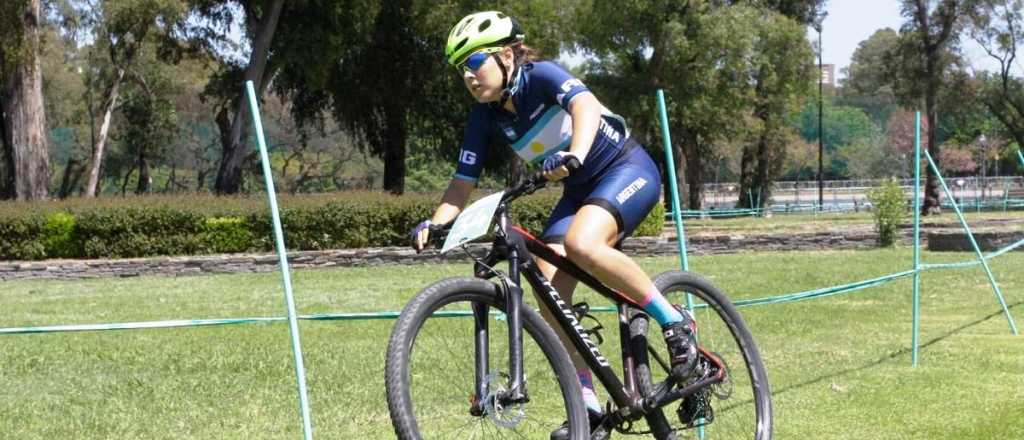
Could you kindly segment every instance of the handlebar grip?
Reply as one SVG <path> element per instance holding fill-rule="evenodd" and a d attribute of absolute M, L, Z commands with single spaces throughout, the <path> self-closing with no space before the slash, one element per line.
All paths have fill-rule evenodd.
<path fill-rule="evenodd" d="M 581 168 L 582 164 L 578 158 L 574 156 L 566 156 L 566 158 L 563 163 L 563 164 L 571 173 Z M 534 184 L 546 183 L 546 179 L 543 175 L 543 171 L 536 171 L 529 177 L 528 181 Z"/>
<path fill-rule="evenodd" d="M 571 172 L 575 171 L 582 167 L 582 165 L 578 158 L 574 156 L 568 156 L 567 155 L 568 159 L 564 161 L 564 166 Z"/>

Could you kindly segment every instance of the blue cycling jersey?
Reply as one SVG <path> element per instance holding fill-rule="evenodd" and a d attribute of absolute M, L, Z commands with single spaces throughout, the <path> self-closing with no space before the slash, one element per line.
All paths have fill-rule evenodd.
<path fill-rule="evenodd" d="M 542 61 L 523 64 L 516 75 L 511 99 L 516 110 L 514 114 L 493 104 L 475 104 L 470 111 L 455 177 L 473 182 L 479 178 L 492 140 L 497 139 L 511 146 L 526 163 L 540 164 L 546 157 L 569 148 L 572 135 L 572 119 L 568 112 L 570 102 L 581 93 L 589 93 L 589 89 L 579 80 L 555 63 Z M 629 135 L 624 119 L 603 107 L 601 124 L 581 169 L 576 171 L 565 180 L 567 184 L 586 182 L 599 174 L 621 154 Z"/>

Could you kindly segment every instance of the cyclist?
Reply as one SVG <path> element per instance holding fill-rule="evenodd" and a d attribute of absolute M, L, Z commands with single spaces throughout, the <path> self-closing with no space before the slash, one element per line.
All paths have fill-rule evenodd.
<path fill-rule="evenodd" d="M 430 224 L 444 224 L 455 218 L 465 205 L 480 175 L 492 138 L 510 145 L 525 162 L 540 164 L 548 181 L 564 181 L 564 194 L 555 206 L 540 238 L 547 244 L 644 309 L 661 325 L 676 378 L 685 379 L 692 370 L 696 360 L 692 318 L 671 305 L 637 264 L 616 248 L 639 224 L 659 200 L 661 180 L 658 169 L 642 146 L 631 138 L 624 120 L 604 107 L 581 81 L 553 62 L 534 60 L 534 51 L 523 44 L 525 35 L 516 20 L 495 10 L 470 14 L 459 21 L 450 32 L 445 49 L 445 60 L 457 69 L 467 89 L 477 102 L 471 107 L 455 174 L 432 217 L 420 223 L 410 231 L 414 249 L 421 251 L 428 239 Z M 591 372 L 558 326 L 554 326 L 571 353 L 579 378 L 593 427 L 603 415 L 594 386 Z M 569 304 L 577 281 L 545 262 L 538 260 L 541 271 Z M 551 439 L 565 438 L 568 434 L 565 424 L 552 433 Z M 574 157 L 582 166 L 570 173 L 565 164 Z M 551 310 L 540 310 L 547 321 L 555 323 Z M 607 432 L 595 432 L 591 438 L 606 438 Z"/>

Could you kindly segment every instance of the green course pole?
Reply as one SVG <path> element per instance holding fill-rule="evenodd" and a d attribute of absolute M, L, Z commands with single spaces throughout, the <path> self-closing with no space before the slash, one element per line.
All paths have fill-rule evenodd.
<path fill-rule="evenodd" d="M 312 440 L 312 432 L 303 361 L 295 308 L 292 291 L 285 245 L 268 155 L 257 100 L 252 81 L 246 81 L 246 88 L 250 109 L 252 114 L 257 142 L 260 154 L 274 229 L 276 247 L 283 278 L 283 282 L 288 319 L 295 364 L 304 437 L 305 440 Z"/>
<path fill-rule="evenodd" d="M 1008 199 L 1009 185 L 1007 181 L 1004 181 L 1004 193 L 1003 208 L 1003 212 L 1005 213 L 1007 209 Z"/>
<path fill-rule="evenodd" d="M 688 262 L 684 231 L 681 215 L 680 203 L 678 193 L 674 159 L 671 146 L 670 132 L 668 126 L 667 113 L 663 90 L 659 88 L 656 93 L 658 104 L 659 115 L 662 131 L 663 144 L 669 178 L 669 184 L 673 207 L 673 215 L 677 236 L 681 267 L 683 271 L 688 271 Z M 685 295 L 686 308 L 692 313 L 694 306 L 691 293 Z M 703 425 L 698 430 L 698 438 L 705 439 Z"/>
<path fill-rule="evenodd" d="M 662 132 L 663 143 L 669 179 L 669 184 L 672 201 L 673 213 L 673 218 L 677 235 L 681 266 L 682 270 L 688 271 L 688 262 L 684 231 L 681 215 L 680 201 L 679 201 L 674 159 L 671 146 L 670 131 L 669 133 L 667 114 L 663 90 L 658 88 L 657 93 L 658 106 Z M 692 308 L 689 304 L 688 307 Z"/>
<path fill-rule="evenodd" d="M 920 182 L 920 159 L 921 155 L 920 148 L 920 111 L 915 113 L 914 168 L 914 221 L 913 274 L 912 319 L 912 366 L 916 367 L 918 363 L 920 298 Z"/>
<path fill-rule="evenodd" d="M 1008 307 L 988 264 L 981 251 L 964 217 L 956 200 L 952 200 L 952 205 L 958 217 L 961 224 L 965 230 L 978 258 L 981 263 L 992 286 L 1007 319 L 1013 334 L 1018 336 L 1018 332 L 1014 320 L 1009 312 Z M 929 162 L 931 168 L 938 178 L 947 197 L 952 198 L 952 194 L 949 189 L 927 149 L 924 153 Z"/>
<path fill-rule="evenodd" d="M 1022 165 L 1023 167 L 1024 165 L 1024 152 L 1023 154 L 1019 148 L 1017 151 L 1017 153 L 1018 157 Z"/>

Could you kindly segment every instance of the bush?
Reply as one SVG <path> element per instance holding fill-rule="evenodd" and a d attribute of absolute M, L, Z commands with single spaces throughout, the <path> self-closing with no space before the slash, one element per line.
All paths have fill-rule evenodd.
<path fill-rule="evenodd" d="M 216 197 L 200 195 L 77 199 L 29 204 L 18 202 L 0 202 L 0 260 L 35 260 L 49 258 L 113 258 L 263 251 L 275 249 L 271 218 L 264 199 L 257 197 Z M 432 215 L 441 197 L 438 193 L 395 196 L 372 192 L 348 192 L 341 194 L 280 197 L 281 217 L 288 250 L 318 250 L 378 246 L 408 246 L 407 232 L 418 222 Z M 540 233 L 561 192 L 551 188 L 518 200 L 512 208 L 512 221 L 535 233 Z M 659 204 L 633 235 L 656 235 L 661 232 L 663 211 Z"/>
<path fill-rule="evenodd" d="M 242 217 L 212 217 L 204 219 L 201 241 L 204 245 L 204 250 L 214 253 L 232 253 L 245 252 L 262 247 Z"/>
<path fill-rule="evenodd" d="M 878 242 L 880 246 L 887 247 L 895 245 L 898 229 L 906 214 L 907 204 L 903 190 L 895 179 L 891 178 L 886 180 L 878 187 L 870 189 L 867 194 L 868 199 L 872 204 L 876 230 L 878 234 Z"/>
<path fill-rule="evenodd" d="M 13 217 L 5 216 L 0 219 L 0 260 L 30 260 L 46 258 L 46 250 L 42 240 L 38 240 L 42 235 L 44 220 L 42 216 L 35 214 L 28 214 L 23 217 Z"/>
<path fill-rule="evenodd" d="M 47 215 L 41 231 L 41 239 L 43 248 L 47 257 L 73 257 L 75 254 L 75 246 L 73 240 L 73 235 L 75 224 L 75 219 L 73 215 L 65 212 L 58 212 Z"/>

